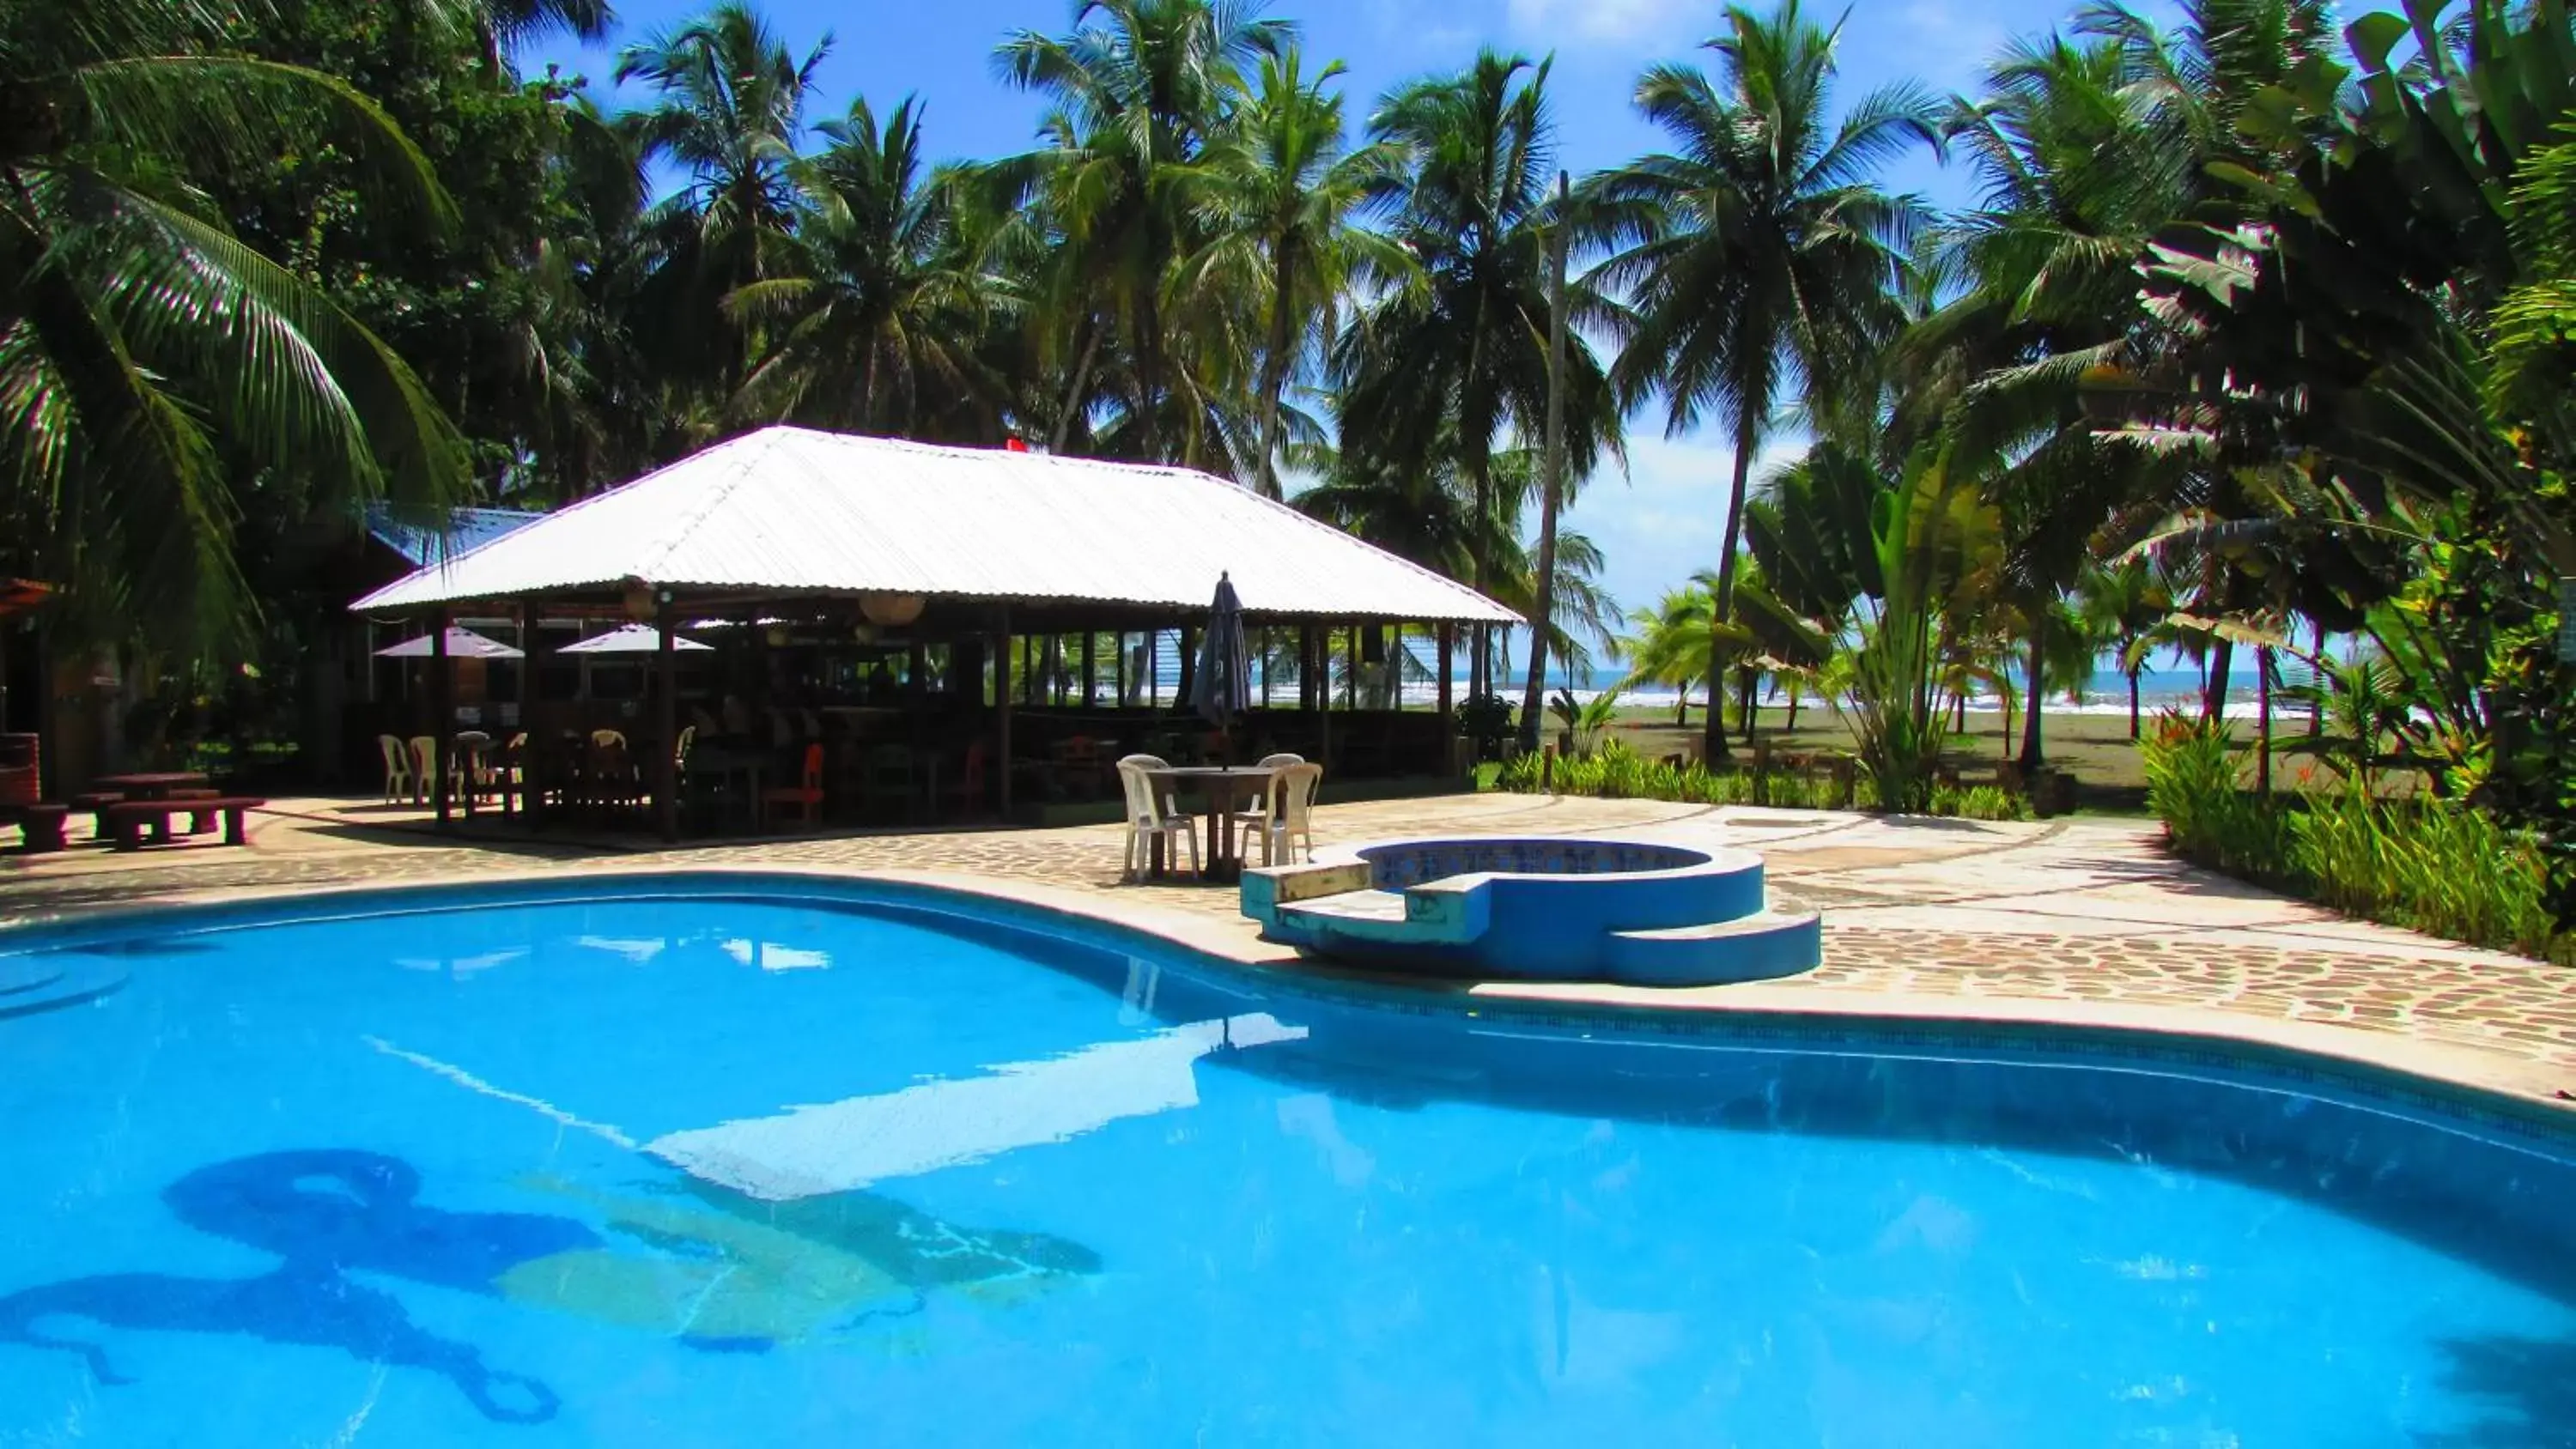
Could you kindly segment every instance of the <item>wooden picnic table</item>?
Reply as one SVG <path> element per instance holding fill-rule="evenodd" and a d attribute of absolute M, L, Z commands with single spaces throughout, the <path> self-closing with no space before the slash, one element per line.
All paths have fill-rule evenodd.
<path fill-rule="evenodd" d="M 1231 881 L 1239 878 L 1242 864 L 1234 818 L 1240 807 L 1266 797 L 1281 772 L 1277 767 L 1249 766 L 1168 766 L 1144 771 L 1158 793 L 1167 797 L 1197 800 L 1197 813 L 1204 823 L 1200 878 L 1213 881 Z M 1154 841 L 1153 874 L 1166 874 L 1162 840 Z"/>
<path fill-rule="evenodd" d="M 117 792 L 134 801 L 147 802 L 165 799 L 179 789 L 205 789 L 209 784 L 209 776 L 202 772 L 177 771 L 132 773 L 98 777 L 92 783 L 95 790 Z"/>

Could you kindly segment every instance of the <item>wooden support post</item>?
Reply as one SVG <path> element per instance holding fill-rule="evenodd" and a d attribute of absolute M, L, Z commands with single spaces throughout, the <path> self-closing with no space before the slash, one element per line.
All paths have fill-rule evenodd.
<path fill-rule="evenodd" d="M 1192 693 L 1196 671 L 1196 652 L 1192 640 L 1193 629 L 1184 624 L 1179 630 L 1178 678 L 1174 704 L 1175 708 L 1186 708 Z"/>
<path fill-rule="evenodd" d="M 537 725 L 537 692 L 535 682 L 539 651 L 537 647 L 537 606 L 532 602 L 522 602 L 518 612 L 523 657 L 519 662 L 519 731 L 527 740 L 518 757 L 519 805 L 530 828 L 540 824 L 543 794 L 539 763 L 544 753 Z M 505 756 L 508 741 L 503 741 Z"/>
<path fill-rule="evenodd" d="M 1457 725 L 1454 709 L 1453 668 L 1458 626 L 1445 621 L 1437 626 L 1436 674 L 1436 705 L 1441 721 L 1442 754 L 1438 762 L 1438 772 L 1445 776 L 1452 772 L 1457 754 Z"/>
<path fill-rule="evenodd" d="M 661 838 L 668 843 L 678 839 L 677 789 L 678 785 L 675 623 L 672 605 L 666 600 L 659 605 L 657 622 L 656 699 L 658 742 L 656 746 L 655 777 L 656 804 Z"/>
<path fill-rule="evenodd" d="M 1079 637 L 1078 660 L 1082 675 L 1081 702 L 1085 709 L 1096 707 L 1096 684 L 1095 633 L 1086 629 Z"/>
<path fill-rule="evenodd" d="M 1399 713 L 1403 710 L 1406 655 L 1404 651 L 1404 625 L 1399 622 L 1387 626 L 1387 650 L 1383 662 L 1389 678 L 1389 699 L 1392 708 Z"/>
<path fill-rule="evenodd" d="M 1012 816 L 1013 759 L 1012 754 L 1012 660 L 1009 612 L 1006 604 L 1002 609 L 1000 627 L 995 652 L 996 745 L 994 767 L 997 773 L 996 792 L 999 813 L 1006 823 Z"/>
<path fill-rule="evenodd" d="M 1357 689 L 1362 661 L 1362 650 L 1359 624 L 1353 623 L 1347 630 L 1347 652 L 1348 668 L 1346 674 L 1345 697 L 1345 710 L 1356 710 L 1358 706 Z"/>
<path fill-rule="evenodd" d="M 1126 633 L 1122 630 L 1115 633 L 1114 644 L 1116 655 L 1114 679 L 1118 709 L 1124 710 L 1130 704 L 1130 676 Z"/>
<path fill-rule="evenodd" d="M 1319 676 L 1321 672 L 1318 665 L 1317 628 L 1311 623 L 1300 623 L 1299 644 L 1300 711 L 1311 713 L 1320 710 Z"/>
<path fill-rule="evenodd" d="M 433 617 L 432 684 L 433 722 L 429 734 L 432 741 L 433 769 L 432 786 L 437 825 L 443 830 L 452 828 L 450 791 L 453 747 L 454 695 L 453 660 L 448 649 L 448 632 L 451 625 L 451 612 L 442 606 Z"/>

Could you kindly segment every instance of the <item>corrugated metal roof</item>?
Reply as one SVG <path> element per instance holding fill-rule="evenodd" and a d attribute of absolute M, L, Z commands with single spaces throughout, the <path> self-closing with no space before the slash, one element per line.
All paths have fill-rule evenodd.
<path fill-rule="evenodd" d="M 1221 571 L 1230 573 L 1247 612 L 1424 621 L 1515 622 L 1515 613 L 1461 585 L 1234 484 L 1193 471 L 771 427 L 721 444 L 415 573 L 359 599 L 352 608 L 379 609 L 614 589 L 630 578 L 687 593 L 829 594 L 867 592 L 1205 607 Z"/>
<path fill-rule="evenodd" d="M 462 508 L 451 511 L 445 529 L 422 527 L 399 521 L 387 507 L 372 504 L 366 513 L 369 534 L 417 568 L 460 555 L 546 516 L 537 512 L 484 508 Z"/>

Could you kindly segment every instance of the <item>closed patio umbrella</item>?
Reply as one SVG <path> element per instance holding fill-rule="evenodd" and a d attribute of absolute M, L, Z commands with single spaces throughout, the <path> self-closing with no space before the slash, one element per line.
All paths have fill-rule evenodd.
<path fill-rule="evenodd" d="M 446 653 L 452 659 L 513 659 L 523 657 L 523 650 L 460 627 L 452 626 L 446 632 Z M 429 658 L 436 652 L 435 635 L 425 634 L 376 651 L 376 657 L 395 658 Z"/>
<path fill-rule="evenodd" d="M 1222 573 L 1212 600 L 1209 619 L 1193 682 L 1191 704 L 1198 714 L 1223 731 L 1248 704 L 1250 692 L 1250 665 L 1243 626 L 1241 603 L 1228 575 Z"/>
<path fill-rule="evenodd" d="M 634 623 L 564 646 L 556 652 L 567 654 L 657 653 L 659 648 L 660 631 L 653 625 Z M 712 646 L 674 634 L 673 646 L 674 652 L 709 652 Z"/>

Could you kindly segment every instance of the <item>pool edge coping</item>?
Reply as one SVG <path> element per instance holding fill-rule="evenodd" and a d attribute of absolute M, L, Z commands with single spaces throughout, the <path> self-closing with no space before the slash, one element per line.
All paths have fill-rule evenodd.
<path fill-rule="evenodd" d="M 365 913 L 418 909 L 422 899 L 464 891 L 559 887 L 568 898 L 590 881 L 742 879 L 915 887 L 1067 917 L 1095 927 L 1131 933 L 1298 991 L 1390 1009 L 1523 1019 L 1538 1025 L 1729 1031 L 1749 1036 L 1859 1036 L 1966 1049 L 2038 1050 L 2054 1041 L 2085 1053 L 2193 1059 L 2339 1084 L 2576 1143 L 2576 1100 L 2554 1095 L 2559 1077 L 2546 1063 L 2457 1043 L 2423 1041 L 2329 1022 L 2263 1019 L 2188 1006 L 2010 997 L 1973 1000 L 1887 992 L 1839 994 L 1777 980 L 1667 989 L 1589 982 L 1467 981 L 1376 971 L 1319 961 L 1236 928 L 1154 904 L 1122 902 L 1035 881 L 925 868 L 856 869 L 797 863 L 657 863 L 586 868 L 473 871 L 410 880 L 303 886 L 216 888 L 0 924 L 0 952 L 13 951 L 20 937 L 119 935 L 160 917 L 215 916 L 297 906 L 275 923 L 330 917 L 336 904 L 370 903 Z"/>

